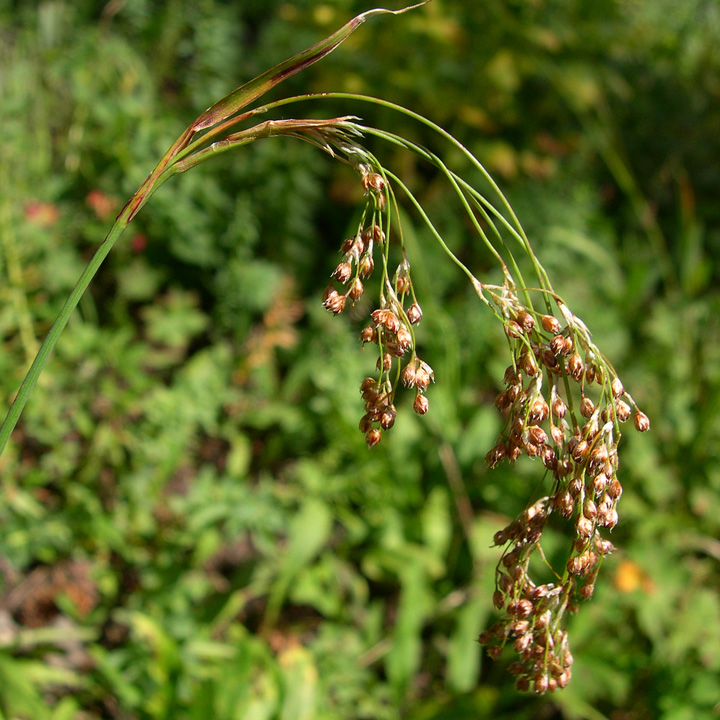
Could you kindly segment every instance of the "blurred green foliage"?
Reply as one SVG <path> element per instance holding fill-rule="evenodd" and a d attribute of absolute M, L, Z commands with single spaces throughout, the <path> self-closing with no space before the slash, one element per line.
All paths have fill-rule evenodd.
<path fill-rule="evenodd" d="M 63 720 L 105 718 L 246 720 L 512 718 L 700 719 L 720 716 L 720 417 L 719 307 L 720 192 L 720 5 L 706 0 L 618 2 L 614 0 L 436 0 L 414 14 L 373 20 L 327 60 L 289 81 L 278 93 L 336 90 L 369 93 L 407 105 L 445 126 L 473 150 L 502 183 L 561 294 L 588 325 L 653 423 L 652 434 L 624 442 L 621 521 L 612 539 L 622 550 L 603 567 L 596 595 L 571 622 L 575 677 L 567 690 L 542 700 L 516 694 L 503 666 L 484 659 L 474 638 L 492 619 L 493 532 L 521 510 L 535 488 L 531 468 L 487 470 L 482 460 L 499 427 L 492 402 L 505 366 L 500 331 L 425 232 L 407 237 L 425 315 L 419 337 L 438 379 L 426 419 L 402 411 L 388 440 L 370 454 L 356 426 L 361 410 L 357 387 L 375 363 L 356 340 L 368 304 L 347 320 L 331 318 L 318 303 L 342 240 L 356 221 L 361 190 L 345 171 L 310 147 L 286 139 L 261 143 L 203 166 L 163 187 L 119 243 L 70 323 L 0 464 L 0 717 Z M 321 38 L 369 5 L 355 0 L 260 0 L 13 2 L 0 1 L 0 373 L 3 402 L 7 405 L 50 322 L 117 212 L 186 123 L 230 89 Z M 488 265 L 439 175 L 393 148 L 376 146 L 385 165 L 400 168 L 452 245 L 480 276 Z M 305 114 L 356 114 L 447 153 L 424 129 L 370 105 L 331 102 L 297 107 Z"/>

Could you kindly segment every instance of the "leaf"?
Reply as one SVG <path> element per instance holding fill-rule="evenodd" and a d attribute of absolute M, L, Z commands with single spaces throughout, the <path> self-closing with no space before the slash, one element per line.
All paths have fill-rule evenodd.
<path fill-rule="evenodd" d="M 430 0 L 424 1 L 397 11 L 379 8 L 370 10 L 357 16 L 334 33 L 315 45 L 279 64 L 238 88 L 203 112 L 190 127 L 193 133 L 212 127 L 233 115 L 284 80 L 323 58 L 340 45 L 349 35 L 369 18 L 381 14 L 400 14 L 424 4 Z"/>

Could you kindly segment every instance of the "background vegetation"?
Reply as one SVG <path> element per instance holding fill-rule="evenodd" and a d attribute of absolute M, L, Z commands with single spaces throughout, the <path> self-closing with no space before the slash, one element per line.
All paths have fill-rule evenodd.
<path fill-rule="evenodd" d="M 252 720 L 506 718 L 702 719 L 720 716 L 720 417 L 719 267 L 720 237 L 720 6 L 711 0 L 436 0 L 414 14 L 373 19 L 330 57 L 277 91 L 357 90 L 403 103 L 449 128 L 475 152 L 502 183 L 556 286 L 588 325 L 653 423 L 651 434 L 624 439 L 621 520 L 612 540 L 622 550 L 604 564 L 595 597 L 571 622 L 575 674 L 569 689 L 544 699 L 516 694 L 504 664 L 487 661 L 474 639 L 492 620 L 493 533 L 523 508 L 535 487 L 530 468 L 487 470 L 483 460 L 499 427 L 493 403 L 506 364 L 499 327 L 423 231 L 409 241 L 424 312 L 420 339 L 437 378 L 425 419 L 403 411 L 387 440 L 370 453 L 356 427 L 361 411 L 357 387 L 375 363 L 356 341 L 368 305 L 349 318 L 332 318 L 319 305 L 340 244 L 356 222 L 361 189 L 348 172 L 312 148 L 290 140 L 267 141 L 218 159 L 162 187 L 119 244 L 74 315 L 0 463 L 0 717 L 64 720 L 99 718 Z M 122 205 L 186 124 L 221 95 L 372 6 L 364 0 L 260 0 L 9 2 L 0 1 L 0 384 L 5 407 L 70 288 Z M 474 243 L 440 177 L 395 149 L 376 146 L 386 164 L 401 169 L 463 259 L 481 278 L 489 260 Z M 309 114 L 353 113 L 446 151 L 405 119 L 366 106 L 327 103 L 302 109 Z"/>

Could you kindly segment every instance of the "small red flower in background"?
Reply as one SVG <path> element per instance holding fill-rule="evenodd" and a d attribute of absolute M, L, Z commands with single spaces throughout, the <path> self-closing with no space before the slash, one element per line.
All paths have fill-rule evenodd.
<path fill-rule="evenodd" d="M 55 204 L 44 202 L 31 202 L 26 205 L 24 211 L 26 220 L 36 225 L 44 228 L 48 228 L 54 225 L 59 220 L 60 212 Z"/>
<path fill-rule="evenodd" d="M 98 219 L 102 220 L 106 220 L 115 212 L 117 205 L 117 201 L 113 198 L 96 189 L 92 189 L 86 197 L 86 203 L 94 212 Z"/>
<path fill-rule="evenodd" d="M 147 237 L 141 233 L 136 233 L 132 238 L 130 243 L 132 251 L 136 253 L 140 253 L 144 251 L 147 245 Z"/>

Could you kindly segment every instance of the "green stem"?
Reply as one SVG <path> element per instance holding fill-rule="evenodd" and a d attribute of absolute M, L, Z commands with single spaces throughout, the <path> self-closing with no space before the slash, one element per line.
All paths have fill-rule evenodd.
<path fill-rule="evenodd" d="M 87 265 L 54 322 L 24 379 L 20 388 L 0 429 L 0 456 L 1 456 L 34 387 L 70 317 L 107 255 L 139 209 L 170 175 L 163 175 L 162 171 L 154 171 L 131 199 L 118 216 L 112 228 Z"/>

